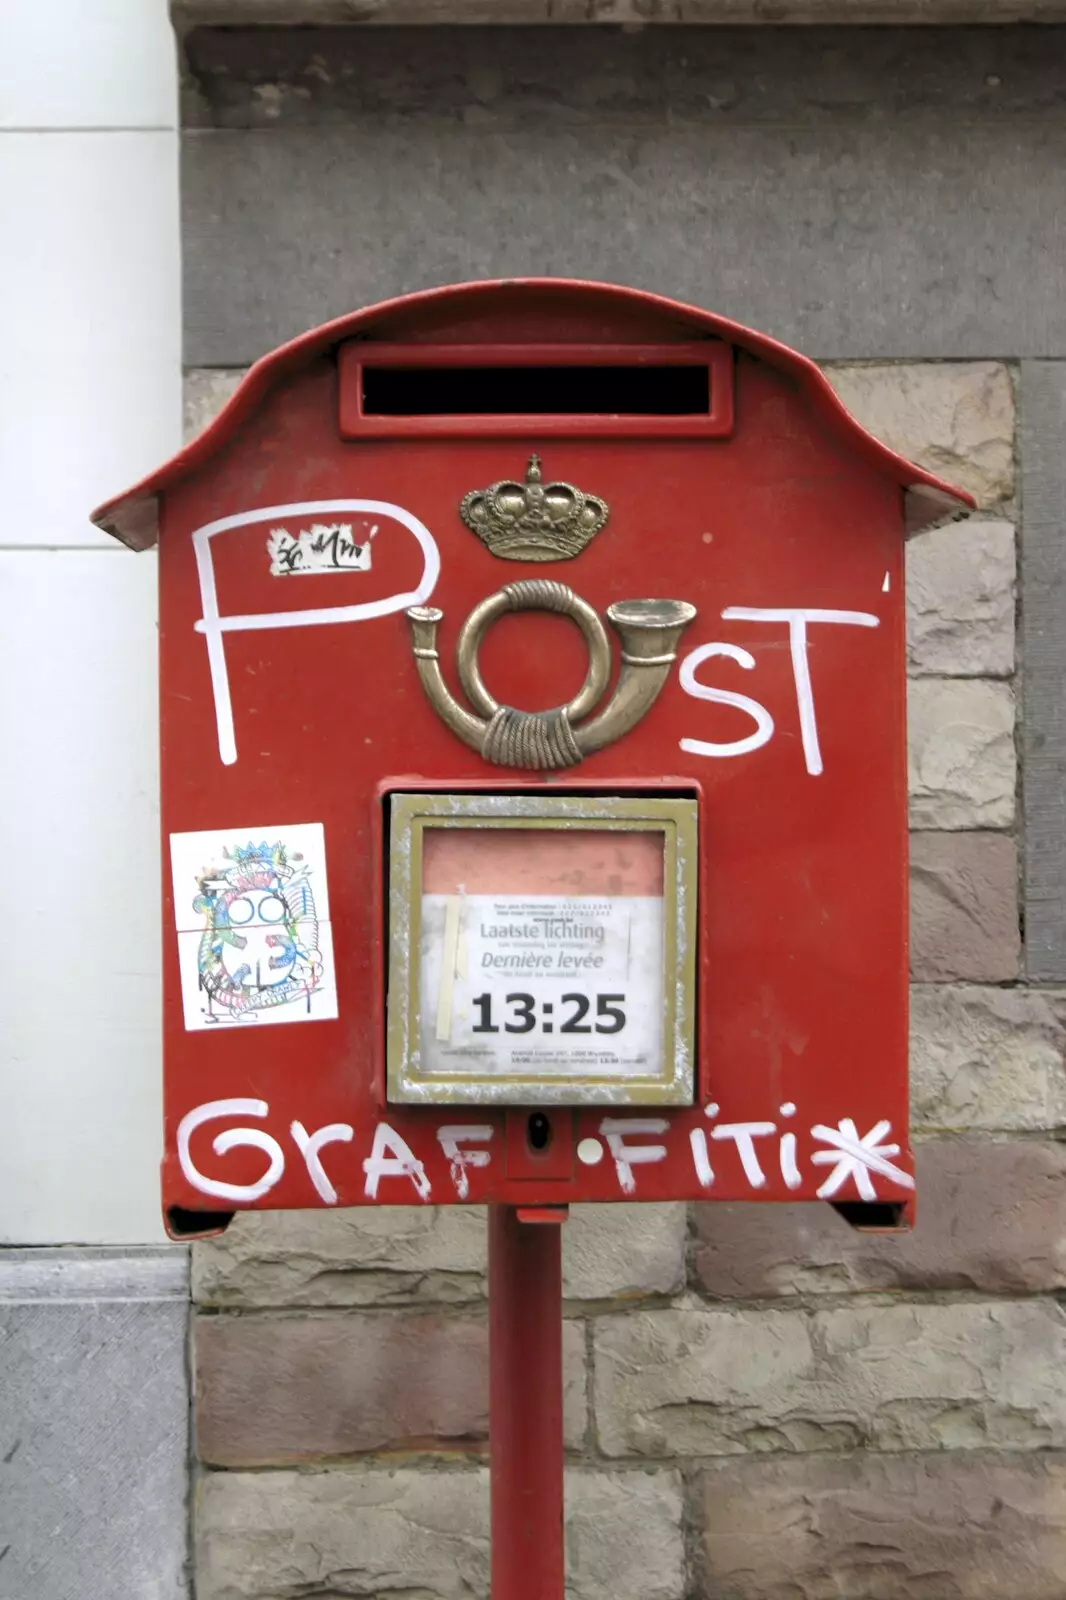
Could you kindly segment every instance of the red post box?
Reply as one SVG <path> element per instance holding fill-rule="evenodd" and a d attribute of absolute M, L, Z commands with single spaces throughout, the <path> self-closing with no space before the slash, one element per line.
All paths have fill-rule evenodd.
<path fill-rule="evenodd" d="M 563 1600 L 560 1228 L 570 1201 L 653 1200 L 830 1200 L 858 1225 L 900 1226 L 915 1191 L 907 1131 L 907 954 L 904 534 L 968 500 L 875 442 L 845 412 L 815 365 L 773 341 L 715 316 L 632 290 L 539 280 L 469 285 L 410 296 L 327 324 L 258 362 L 216 422 L 169 464 L 95 516 L 129 546 L 160 546 L 165 953 L 165 1216 L 174 1234 L 212 1231 L 238 1209 L 489 1202 L 493 1600 Z"/>
<path fill-rule="evenodd" d="M 532 1209 L 589 1200 L 830 1200 L 859 1220 L 896 1224 L 914 1196 L 908 1144 L 904 535 L 967 498 L 882 447 L 848 416 L 815 365 L 770 339 L 712 315 L 642 293 L 592 284 L 537 280 L 474 284 L 408 296 L 327 324 L 260 360 L 212 426 L 162 469 L 96 513 L 96 522 L 136 549 L 159 543 L 165 930 L 166 1218 L 174 1232 L 206 1231 L 235 1209 L 500 1202 Z"/>

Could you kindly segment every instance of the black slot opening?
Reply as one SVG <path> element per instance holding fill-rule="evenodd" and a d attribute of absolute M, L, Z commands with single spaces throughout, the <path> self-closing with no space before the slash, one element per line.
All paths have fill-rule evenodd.
<path fill-rule="evenodd" d="M 546 1151 L 552 1140 L 552 1127 L 549 1119 L 543 1112 L 536 1112 L 529 1115 L 527 1130 L 528 1141 L 532 1149 L 538 1151 Z"/>
<path fill-rule="evenodd" d="M 362 414 L 387 416 L 478 415 L 708 415 L 710 407 L 710 374 L 707 365 L 473 367 L 400 368 L 367 366 L 363 368 Z"/>
<path fill-rule="evenodd" d="M 906 1227 L 903 1203 L 886 1201 L 878 1202 L 843 1201 L 830 1203 L 835 1211 L 856 1231 L 900 1231 Z"/>
<path fill-rule="evenodd" d="M 215 1236 L 225 1231 L 233 1220 L 235 1212 L 196 1211 L 178 1206 L 169 1206 L 166 1211 L 166 1224 L 169 1235 L 174 1239 L 189 1238 L 201 1238 Z"/>

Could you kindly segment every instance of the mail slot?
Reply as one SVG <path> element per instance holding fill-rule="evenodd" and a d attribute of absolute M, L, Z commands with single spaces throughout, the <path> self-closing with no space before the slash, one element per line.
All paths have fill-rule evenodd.
<path fill-rule="evenodd" d="M 500 1202 L 530 1208 L 609 1200 L 829 1200 L 860 1224 L 904 1224 L 915 1194 L 907 1128 L 907 817 L 903 555 L 905 535 L 967 503 L 965 496 L 881 446 L 849 417 L 814 364 L 766 337 L 711 314 L 636 291 L 549 279 L 438 289 L 362 310 L 306 334 L 257 363 L 219 417 L 171 463 L 95 513 L 98 524 L 135 549 L 159 544 L 165 963 L 165 1214 L 172 1233 L 211 1232 L 237 1209 Z"/>

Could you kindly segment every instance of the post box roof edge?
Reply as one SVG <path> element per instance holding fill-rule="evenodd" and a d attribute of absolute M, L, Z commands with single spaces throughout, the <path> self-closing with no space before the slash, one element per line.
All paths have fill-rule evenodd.
<path fill-rule="evenodd" d="M 210 459 L 277 385 L 343 342 L 375 335 L 396 339 L 395 323 L 402 318 L 404 338 L 426 337 L 417 328 L 420 315 L 430 327 L 451 309 L 459 316 L 500 316 L 501 326 L 517 305 L 570 306 L 576 311 L 613 311 L 642 319 L 645 328 L 658 318 L 667 338 L 719 339 L 790 375 L 822 425 L 845 441 L 865 462 L 897 482 L 906 495 L 906 532 L 910 534 L 975 504 L 968 492 L 949 484 L 881 443 L 849 413 L 817 364 L 787 345 L 725 317 L 640 289 L 565 278 L 512 278 L 442 286 L 380 302 L 323 323 L 265 354 L 250 368 L 235 392 L 213 421 L 165 464 L 91 512 L 92 522 L 135 551 L 151 548 L 158 542 L 158 497 Z"/>

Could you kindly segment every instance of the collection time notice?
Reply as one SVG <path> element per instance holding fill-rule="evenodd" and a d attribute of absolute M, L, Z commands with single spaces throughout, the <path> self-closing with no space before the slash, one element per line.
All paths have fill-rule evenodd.
<path fill-rule="evenodd" d="M 663 901 L 661 895 L 561 896 L 521 894 L 425 894 L 422 899 L 422 1071 L 481 1076 L 607 1077 L 655 1075 L 661 1068 L 663 1035 Z"/>

